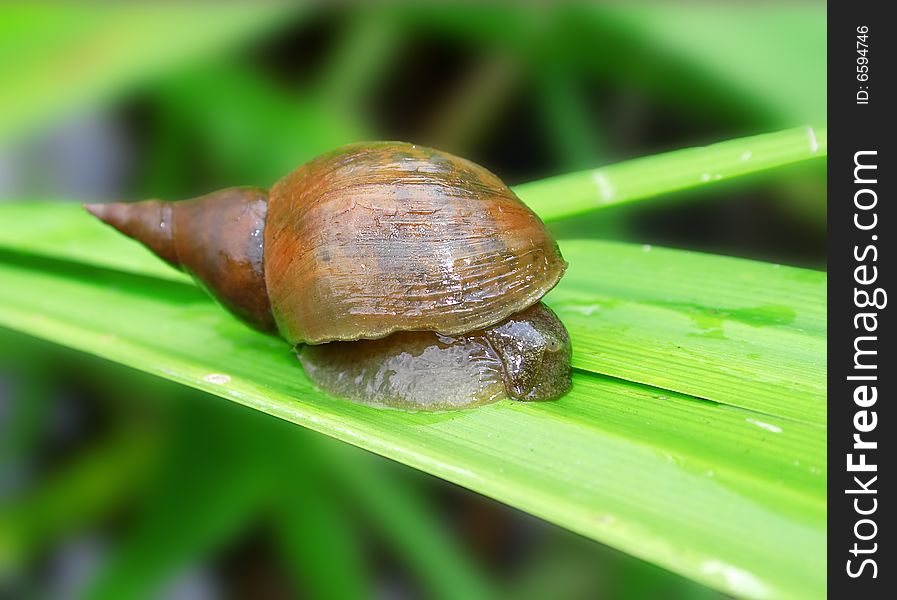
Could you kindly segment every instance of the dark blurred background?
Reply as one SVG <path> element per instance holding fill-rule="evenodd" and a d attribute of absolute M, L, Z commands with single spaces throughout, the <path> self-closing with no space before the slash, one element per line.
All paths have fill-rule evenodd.
<path fill-rule="evenodd" d="M 570 5 L 563 8 L 459 5 L 315 6 L 251 5 L 131 7 L 7 7 L 0 10 L 0 201 L 70 201 L 185 197 L 232 185 L 269 185 L 300 163 L 337 145 L 364 139 L 400 139 L 430 145 L 473 159 L 514 184 L 654 153 L 803 125 L 825 125 L 825 5 L 821 2 L 728 4 L 668 2 L 629 7 L 622 4 Z M 710 590 L 464 490 L 252 411 L 91 358 L 0 329 L 0 596 L 65 598 L 246 598 L 327 597 L 718 598 Z M 558 237 L 596 237 L 655 244 L 825 268 L 825 172 L 821 164 L 611 209 L 550 225 Z"/>

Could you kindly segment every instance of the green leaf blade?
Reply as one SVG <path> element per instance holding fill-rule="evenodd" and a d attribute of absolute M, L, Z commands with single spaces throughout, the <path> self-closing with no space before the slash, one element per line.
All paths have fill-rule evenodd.
<path fill-rule="evenodd" d="M 825 392 L 825 316 L 826 278 L 825 273 L 740 259 L 612 242 L 569 240 L 562 243 L 562 249 L 571 266 L 563 281 L 546 299 L 570 329 L 578 332 L 575 367 L 656 386 L 763 413 L 823 426 L 826 421 Z"/>
<path fill-rule="evenodd" d="M 608 364 L 605 354 L 630 336 L 644 336 L 684 306 L 711 286 L 701 309 L 740 310 L 729 301 L 749 289 L 748 283 L 708 286 L 703 277 L 714 272 L 762 277 L 768 285 L 753 291 L 775 303 L 804 298 L 808 307 L 795 303 L 793 320 L 782 322 L 776 314 L 735 314 L 743 332 L 772 332 L 812 346 L 819 337 L 820 301 L 806 300 L 825 278 L 817 273 L 712 256 L 589 241 L 574 241 L 563 248 L 574 265 L 564 283 L 548 298 L 566 321 L 574 343 L 574 391 L 555 403 L 536 404 L 504 402 L 465 412 L 421 414 L 377 410 L 328 397 L 313 388 L 285 344 L 244 328 L 190 284 L 75 264 L 9 251 L 0 256 L 0 324 L 79 349 L 221 396 L 367 449 L 477 491 L 719 589 L 743 597 L 811 598 L 824 590 L 825 488 L 825 437 L 818 420 L 789 414 L 787 403 L 762 410 L 737 407 L 735 399 L 709 400 L 592 373 Z M 570 302 L 601 302 L 631 303 L 630 329 L 603 348 L 598 310 L 578 320 Z M 714 372 L 706 395 L 715 396 L 727 376 L 727 361 L 719 361 Z M 649 310 L 669 311 L 639 333 L 637 320 Z M 658 355 L 640 359 L 661 371 L 674 357 Z M 729 379 L 732 391 L 750 383 L 750 372 Z M 122 238 L 118 260 L 138 246 Z M 681 281 L 679 287 L 655 286 L 665 276 Z M 765 316 L 774 322 L 761 327 L 744 324 Z M 754 367 L 781 372 L 781 365 L 758 362 Z M 694 384 L 674 373 L 670 376 L 678 386 Z M 810 383 L 822 373 L 818 356 Z M 618 362 L 638 358 L 619 352 Z M 756 306 L 754 298 L 741 299 L 745 305 Z M 88 230 L 101 236 L 102 225 Z M 655 277 L 641 279 L 639 269 Z M 728 322 L 722 330 L 732 336 Z"/>
<path fill-rule="evenodd" d="M 708 185 L 738 177 L 822 158 L 827 154 L 827 130 L 823 128 L 803 127 L 783 131 L 721 142 L 704 147 L 688 148 L 618 163 L 595 169 L 561 175 L 515 186 L 514 190 L 544 221 L 551 221 L 599 209 L 654 197 L 676 191 Z"/>
<path fill-rule="evenodd" d="M 825 424 L 825 272 L 653 247 L 600 241 L 562 240 L 561 249 L 571 266 L 559 285 L 545 300 L 556 310 L 571 331 L 577 330 L 574 364 L 577 368 L 673 390 L 718 402 L 818 425 Z M 10 204 L 2 207 L 5 223 L 28 223 L 28 227 L 0 227 L 0 247 L 51 258 L 61 258 L 172 281 L 187 282 L 191 279 L 163 263 L 140 245 L 105 227 L 74 205 Z"/>

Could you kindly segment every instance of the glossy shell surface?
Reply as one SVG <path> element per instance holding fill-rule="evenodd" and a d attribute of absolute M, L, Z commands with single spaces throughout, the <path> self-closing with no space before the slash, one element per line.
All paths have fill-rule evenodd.
<path fill-rule="evenodd" d="M 398 332 L 384 339 L 302 346 L 300 357 L 307 374 L 319 387 L 333 395 L 370 405 L 420 411 L 434 411 L 474 407 L 507 398 L 528 401 L 555 399 L 568 391 L 571 385 L 570 370 L 571 350 L 568 335 L 563 325 L 550 309 L 540 303 L 493 327 L 460 335 L 448 336 L 430 332 Z"/>
<path fill-rule="evenodd" d="M 267 208 L 267 191 L 252 187 L 236 187 L 218 191 L 193 199 L 175 202 L 152 200 L 130 203 L 89 204 L 84 207 L 96 217 L 142 243 L 162 259 L 187 273 L 224 307 L 247 324 L 264 332 L 273 333 L 277 331 L 268 300 L 264 270 L 264 232 Z"/>
<path fill-rule="evenodd" d="M 265 240 L 265 277 L 272 311 L 281 335 L 292 343 L 321 343 L 337 340 L 378 339 L 397 331 L 436 331 L 450 336 L 488 327 L 538 302 L 557 283 L 567 266 L 542 222 L 495 175 L 467 160 L 429 148 L 396 142 L 352 144 L 310 161 L 278 182 L 269 193 Z"/>
<path fill-rule="evenodd" d="M 189 274 L 222 305 L 250 326 L 265 332 L 275 332 L 276 328 L 265 289 L 263 236 L 267 205 L 266 192 L 255 188 L 230 188 L 195 199 L 171 204 L 174 220 L 174 242 L 179 266 Z"/>

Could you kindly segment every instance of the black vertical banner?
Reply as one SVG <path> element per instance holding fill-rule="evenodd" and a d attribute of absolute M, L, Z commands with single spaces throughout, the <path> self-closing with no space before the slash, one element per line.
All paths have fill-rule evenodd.
<path fill-rule="evenodd" d="M 829 3 L 828 34 L 828 272 L 828 577 L 830 598 L 892 599 L 897 591 L 897 535 L 894 530 L 895 494 L 897 471 L 897 410 L 897 361 L 892 350 L 896 342 L 894 329 L 895 273 L 894 239 L 897 234 L 897 219 L 894 208 L 897 173 L 895 130 L 897 103 L 893 82 L 897 60 L 897 26 L 887 14 L 893 6 L 884 2 L 842 1 Z"/>

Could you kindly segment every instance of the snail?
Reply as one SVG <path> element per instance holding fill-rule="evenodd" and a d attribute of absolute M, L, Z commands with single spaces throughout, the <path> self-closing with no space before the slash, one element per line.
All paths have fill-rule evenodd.
<path fill-rule="evenodd" d="M 189 200 L 84 205 L 91 214 L 141 243 L 170 264 L 188 273 L 227 310 L 254 329 L 279 336 L 295 347 L 310 379 L 325 391 L 363 403 L 417 410 L 436 410 L 473 406 L 503 398 L 538 400 L 557 398 L 570 388 L 570 342 L 562 322 L 539 300 L 558 283 L 568 265 L 541 220 L 495 175 L 475 163 L 438 150 L 401 142 L 369 142 L 348 145 L 313 159 L 289 173 L 268 190 L 252 187 L 230 188 Z"/>

